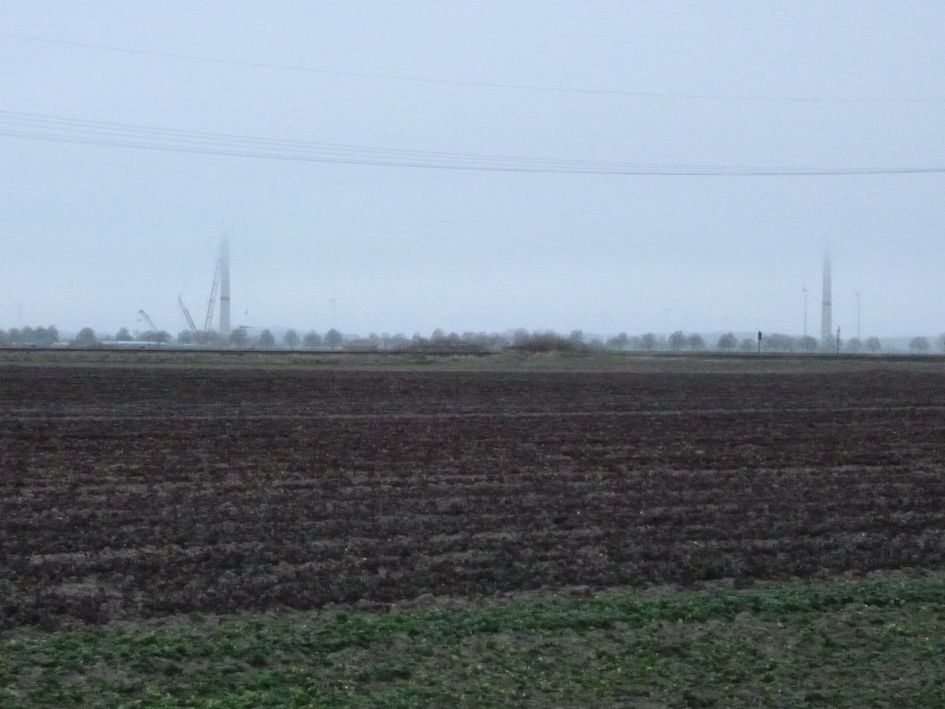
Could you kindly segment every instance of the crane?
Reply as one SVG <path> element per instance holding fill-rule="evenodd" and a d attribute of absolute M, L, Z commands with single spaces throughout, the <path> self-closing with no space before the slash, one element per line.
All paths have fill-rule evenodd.
<path fill-rule="evenodd" d="M 228 280 L 226 262 L 226 244 L 225 239 L 221 246 L 215 269 L 202 330 L 198 330 L 197 326 L 189 310 L 184 303 L 180 294 L 178 298 L 179 306 L 184 315 L 191 330 L 195 335 L 208 337 L 211 332 L 212 322 L 216 304 L 218 292 L 222 281 L 224 282 L 224 288 L 223 299 L 228 307 L 228 295 L 227 286 Z M 226 322 L 228 326 L 228 309 Z"/>
<path fill-rule="evenodd" d="M 178 302 L 181 309 L 183 313 L 190 328 L 194 334 L 197 334 L 198 332 L 196 325 L 191 315 L 189 310 L 184 303 L 182 299 L 182 295 L 179 295 Z"/>
<path fill-rule="evenodd" d="M 139 309 L 138 314 L 140 319 L 144 320 L 152 332 L 157 332 L 158 328 L 157 327 L 147 313 L 143 309 Z"/>

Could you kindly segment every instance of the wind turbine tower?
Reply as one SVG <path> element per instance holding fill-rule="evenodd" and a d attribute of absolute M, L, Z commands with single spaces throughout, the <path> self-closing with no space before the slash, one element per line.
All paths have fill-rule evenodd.
<path fill-rule="evenodd" d="M 821 347 L 826 350 L 831 349 L 833 341 L 832 314 L 832 290 L 831 261 L 829 249 L 825 253 L 823 267 L 822 313 L 821 314 Z"/>
<path fill-rule="evenodd" d="M 220 298 L 219 331 L 223 337 L 228 337 L 231 331 L 230 308 L 231 305 L 230 296 L 229 246 L 227 237 L 224 237 L 221 242 L 219 256 L 220 284 Z"/>

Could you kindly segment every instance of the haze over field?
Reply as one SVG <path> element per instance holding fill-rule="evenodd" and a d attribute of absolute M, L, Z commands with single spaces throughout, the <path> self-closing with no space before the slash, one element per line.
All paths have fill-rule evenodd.
<path fill-rule="evenodd" d="M 512 157 L 659 165 L 658 172 L 695 165 L 801 171 L 945 168 L 944 7 L 937 3 L 546 2 L 254 3 L 67 3 L 7 0 L 0 12 L 0 327 L 55 323 L 60 329 L 133 327 L 139 307 L 170 333 L 186 328 L 176 302 L 180 292 L 196 312 L 205 309 L 219 238 L 228 231 L 232 254 L 233 324 L 385 332 L 545 329 L 594 332 L 803 330 L 803 287 L 808 287 L 809 332 L 818 332 L 821 260 L 826 240 L 833 250 L 833 322 L 854 334 L 856 291 L 862 292 L 862 335 L 935 335 L 945 329 L 944 173 L 780 176 L 573 174 L 509 171 Z M 96 144 L 75 120 L 202 132 L 224 146 L 224 155 L 186 152 L 189 134 L 164 151 Z M 415 162 L 423 151 L 495 156 L 499 170 L 466 170 L 468 157 L 438 157 L 445 170 L 311 161 L 312 143 L 402 149 L 393 162 Z M 279 160 L 245 157 L 224 134 L 303 142 Z M 98 126 L 99 138 L 114 142 L 118 128 Z"/>

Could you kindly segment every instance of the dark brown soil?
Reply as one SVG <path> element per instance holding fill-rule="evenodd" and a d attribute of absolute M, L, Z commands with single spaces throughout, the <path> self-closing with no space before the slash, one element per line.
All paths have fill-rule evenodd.
<path fill-rule="evenodd" d="M 787 373 L 701 373 L 434 371 L 429 372 L 243 368 L 75 367 L 65 365 L 0 368 L 0 627 L 282 607 L 316 608 L 332 602 L 395 601 L 423 595 L 474 595 L 542 588 L 690 583 L 722 578 L 744 581 L 910 567 L 945 568 L 945 372 L 940 367 Z"/>

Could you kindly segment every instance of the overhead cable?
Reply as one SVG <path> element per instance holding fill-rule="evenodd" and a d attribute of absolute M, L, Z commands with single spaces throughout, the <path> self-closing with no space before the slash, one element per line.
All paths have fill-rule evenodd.
<path fill-rule="evenodd" d="M 248 68 L 323 75 L 335 77 L 461 87 L 566 94 L 576 94 L 653 99 L 746 102 L 853 104 L 930 104 L 945 103 L 945 97 L 866 97 L 779 95 L 695 92 L 647 91 L 597 87 L 574 87 L 495 81 L 479 81 L 450 78 L 337 69 L 243 59 L 226 58 L 195 54 L 118 46 L 6 32 L 0 32 L 0 37 L 28 43 L 63 46 L 79 49 Z"/>
<path fill-rule="evenodd" d="M 876 167 L 839 166 L 833 167 L 659 163 L 517 156 L 513 155 L 453 152 L 366 146 L 270 138 L 202 131 L 193 131 L 0 110 L 0 136 L 65 143 L 131 148 L 194 154 L 334 164 L 473 171 L 596 175 L 705 176 L 820 176 L 918 174 L 945 173 L 945 165 Z"/>

